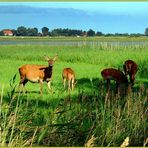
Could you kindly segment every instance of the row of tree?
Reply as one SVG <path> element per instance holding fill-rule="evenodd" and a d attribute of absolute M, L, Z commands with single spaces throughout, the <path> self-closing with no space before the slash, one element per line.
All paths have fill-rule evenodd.
<path fill-rule="evenodd" d="M 40 33 L 37 28 L 27 28 L 23 26 L 21 26 L 16 29 L 17 30 L 13 29 L 11 30 L 14 36 L 136 36 L 134 37 L 143 36 L 148 36 L 148 28 L 145 29 L 145 34 L 135 33 L 136 34 L 120 33 L 114 33 L 116 34 L 109 33 L 105 34 L 101 32 L 95 32 L 94 30 L 90 29 L 87 31 L 72 29 L 64 29 L 60 28 L 54 29 L 50 31 L 49 32 L 49 28 L 45 27 L 42 28 Z M 3 30 L 0 31 L 0 36 L 3 36 L 4 34 Z"/>

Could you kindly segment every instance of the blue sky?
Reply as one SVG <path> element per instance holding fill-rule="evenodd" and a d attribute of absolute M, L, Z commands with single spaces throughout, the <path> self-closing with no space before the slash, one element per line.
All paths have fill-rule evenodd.
<path fill-rule="evenodd" d="M 90 28 L 96 31 L 100 31 L 104 33 L 144 33 L 144 29 L 148 27 L 148 2 L 0 2 L 0 30 L 7 28 L 15 29 L 19 26 L 36 27 L 40 30 L 42 27 L 46 26 L 51 30 L 57 28 L 67 28 L 76 29 L 89 30 Z"/>

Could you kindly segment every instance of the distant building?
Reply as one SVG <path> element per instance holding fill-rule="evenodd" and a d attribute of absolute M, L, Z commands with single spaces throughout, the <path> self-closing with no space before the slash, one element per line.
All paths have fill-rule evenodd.
<path fill-rule="evenodd" d="M 13 36 L 13 32 L 12 31 L 7 29 L 8 30 L 3 30 L 4 35 L 7 36 Z"/>

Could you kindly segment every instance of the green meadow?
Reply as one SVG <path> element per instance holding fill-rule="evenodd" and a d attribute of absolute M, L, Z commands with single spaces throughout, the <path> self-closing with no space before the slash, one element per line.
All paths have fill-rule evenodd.
<path fill-rule="evenodd" d="M 131 45 L 107 44 L 103 42 L 101 44 L 67 45 L 69 46 L 59 45 L 54 46 L 41 44 L 35 45 L 32 44 L 0 45 L 0 107 L 1 120 L 0 127 L 1 132 L 0 145 L 3 146 L 90 146 L 121 146 L 129 137 L 128 146 L 146 146 L 148 142 L 147 139 L 147 130 L 148 126 L 147 121 L 148 103 L 147 105 L 148 87 L 148 44 L 141 45 L 133 44 Z M 51 85 L 53 93 L 49 92 L 47 86 L 46 81 L 43 86 L 43 95 L 38 94 L 40 87 L 38 83 L 32 83 L 28 82 L 25 87 L 28 93 L 20 93 L 18 88 L 19 80 L 19 75 L 18 68 L 24 64 L 29 64 L 48 65 L 47 61 L 44 58 L 44 54 L 50 57 L 54 57 L 58 53 L 58 58 L 54 65 Z M 136 77 L 135 85 L 129 93 L 125 95 L 119 95 L 115 94 L 115 83 L 112 81 L 110 94 L 106 92 L 106 83 L 102 79 L 100 72 L 105 68 L 113 67 L 123 71 L 122 67 L 125 60 L 132 59 L 138 64 L 138 70 Z M 75 71 L 77 82 L 75 89 L 69 94 L 67 90 L 63 88 L 62 75 L 62 70 L 66 67 L 70 67 Z M 119 38 L 107 38 L 107 40 L 120 41 L 147 41 L 147 38 Z M 21 40 L 26 41 L 30 39 L 20 39 L 6 38 L 10 40 Z M 68 42 L 75 39 L 60 38 L 65 41 Z M 44 39 L 39 38 L 35 41 L 48 40 L 48 38 Z M 58 37 L 50 40 L 60 40 Z M 85 40 L 81 38 L 80 40 Z"/>

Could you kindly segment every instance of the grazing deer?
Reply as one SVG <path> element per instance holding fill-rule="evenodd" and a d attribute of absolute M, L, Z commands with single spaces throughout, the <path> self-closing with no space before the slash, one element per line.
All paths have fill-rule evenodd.
<path fill-rule="evenodd" d="M 130 82 L 133 86 L 134 85 L 135 77 L 136 74 L 138 70 L 138 66 L 135 62 L 131 60 L 127 60 L 127 62 L 126 60 L 123 66 L 124 71 L 127 78 L 127 76 L 128 74 L 130 78 Z"/>
<path fill-rule="evenodd" d="M 51 82 L 53 69 L 53 65 L 57 58 L 57 54 L 53 59 L 48 58 L 50 57 L 44 56 L 44 57 L 48 62 L 48 66 L 34 65 L 27 64 L 22 66 L 19 68 L 20 78 L 20 83 L 18 83 L 24 87 L 27 82 L 29 81 L 33 83 L 40 83 L 40 92 L 42 95 L 42 89 L 43 81 L 46 81 L 48 85 L 49 90 L 51 90 L 51 85 L 50 87 L 51 83 L 50 85 Z"/>
<path fill-rule="evenodd" d="M 63 71 L 62 75 L 64 88 L 65 88 L 66 79 L 68 82 L 68 91 L 73 90 L 76 84 L 75 75 L 74 71 L 70 68 L 64 68 Z"/>
<path fill-rule="evenodd" d="M 110 80 L 112 80 L 116 81 L 116 89 L 118 92 L 118 88 L 120 84 L 128 84 L 128 82 L 127 78 L 122 71 L 112 68 L 108 68 L 101 71 L 102 78 L 103 77 L 106 81 L 107 79 L 107 88 L 109 91 L 110 87 Z"/>

